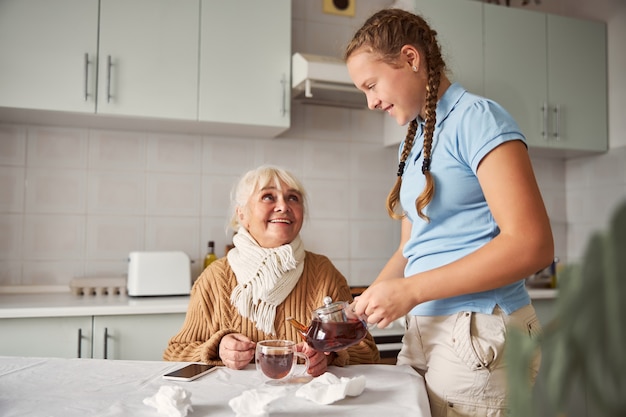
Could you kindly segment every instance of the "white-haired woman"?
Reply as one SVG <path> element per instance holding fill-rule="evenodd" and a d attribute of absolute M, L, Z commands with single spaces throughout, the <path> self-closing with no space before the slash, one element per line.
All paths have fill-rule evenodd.
<path fill-rule="evenodd" d="M 243 175 L 233 193 L 233 211 L 232 226 L 236 231 L 233 241 L 235 247 L 204 270 L 192 288 L 189 306 L 183 328 L 170 340 L 164 355 L 164 360 L 181 361 L 195 361 L 223 365 L 235 369 L 242 369 L 253 360 L 256 342 L 267 339 L 286 339 L 300 342 L 297 349 L 308 355 L 310 362 L 309 373 L 314 376 L 323 374 L 328 366 L 379 362 L 380 356 L 372 337 L 368 334 L 364 340 L 346 350 L 329 354 L 316 351 L 301 341 L 301 335 L 285 321 L 290 316 L 303 323 L 310 322 L 312 311 L 323 305 L 323 297 L 329 296 L 336 301 L 353 301 L 346 279 L 326 257 L 305 250 L 299 234 L 303 223 L 306 206 L 306 194 L 300 182 L 286 170 L 271 166 L 262 166 Z"/>

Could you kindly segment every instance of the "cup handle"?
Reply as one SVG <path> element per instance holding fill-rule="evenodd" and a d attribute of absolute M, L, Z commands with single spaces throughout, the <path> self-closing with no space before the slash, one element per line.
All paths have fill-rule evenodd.
<path fill-rule="evenodd" d="M 305 367 L 303 371 L 300 376 L 303 376 L 307 375 L 308 370 L 309 366 L 309 359 L 306 354 L 305 354 L 301 352 L 294 352 L 295 357 L 299 357 L 303 359 L 305 362 Z"/>

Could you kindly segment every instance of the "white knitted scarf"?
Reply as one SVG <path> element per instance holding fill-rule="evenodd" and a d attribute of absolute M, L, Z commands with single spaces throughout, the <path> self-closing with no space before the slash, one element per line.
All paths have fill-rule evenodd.
<path fill-rule="evenodd" d="M 255 322 L 258 329 L 268 334 L 275 334 L 274 322 L 276 315 L 276 307 L 282 303 L 296 285 L 303 271 L 305 253 L 301 239 L 298 235 L 291 243 L 275 248 L 261 248 L 245 228 L 241 227 L 233 238 L 233 243 L 235 247 L 228 252 L 227 258 L 237 279 L 238 284 L 231 293 L 231 302 L 238 310 L 241 315 Z"/>

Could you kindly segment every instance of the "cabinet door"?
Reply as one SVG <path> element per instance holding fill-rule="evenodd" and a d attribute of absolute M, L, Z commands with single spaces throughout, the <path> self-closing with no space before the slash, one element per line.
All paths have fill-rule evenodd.
<path fill-rule="evenodd" d="M 457 81 L 470 92 L 481 95 L 483 94 L 483 51 L 482 2 L 470 2 L 463 0 L 416 0 L 416 11 L 423 16 L 437 33 L 443 56 L 449 71 L 449 76 L 452 82 Z"/>
<path fill-rule="evenodd" d="M 607 114 L 607 72 L 606 27 L 604 23 L 588 21 L 559 16 L 548 15 L 548 94 L 550 105 L 550 142 L 552 146 L 560 148 L 587 151 L 604 151 L 608 150 Z"/>
<path fill-rule="evenodd" d="M 29 109 L 42 109 L 91 113 L 95 112 L 96 64 L 98 26 L 98 0 L 1 0 L 0 8 L 0 106 Z"/>
<path fill-rule="evenodd" d="M 291 2 L 287 0 L 260 1 L 256 0 L 234 0 L 224 1 L 202 0 L 200 79 L 199 120 L 204 121 L 254 126 L 274 129 L 276 134 L 287 129 L 290 124 L 289 110 L 290 106 L 291 11 Z"/>
<path fill-rule="evenodd" d="M 547 146 L 547 107 L 543 110 L 543 106 L 548 104 L 547 90 L 546 25 L 546 14 L 488 4 L 484 4 L 485 95 L 502 105 L 517 121 L 530 146 Z"/>
<path fill-rule="evenodd" d="M 184 321 L 185 313 L 166 314 L 116 315 L 110 316 L 95 316 L 93 328 L 94 340 L 93 357 L 98 358 L 130 360 L 153 360 L 160 361 L 170 338 L 178 333 Z"/>
<path fill-rule="evenodd" d="M 101 0 L 99 54 L 98 113 L 178 119 L 197 120 L 198 43 L 199 25 L 199 0 Z"/>
<path fill-rule="evenodd" d="M 91 358 L 91 342 L 92 316 L 79 316 L 77 317 L 63 317 L 7 318 L 0 319 L 0 355 L 13 356 L 27 356 L 73 358 L 81 357 L 86 358 Z"/>

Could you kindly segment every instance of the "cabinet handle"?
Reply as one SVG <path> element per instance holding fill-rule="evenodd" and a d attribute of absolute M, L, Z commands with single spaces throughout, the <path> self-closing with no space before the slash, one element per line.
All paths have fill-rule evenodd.
<path fill-rule="evenodd" d="M 103 359 L 108 359 L 108 328 L 105 327 L 104 330 L 104 338 L 103 355 Z"/>
<path fill-rule="evenodd" d="M 285 74 L 283 73 L 280 81 L 282 88 L 282 106 L 280 112 L 281 112 L 281 116 L 285 116 L 287 112 L 286 105 L 286 97 L 288 89 L 287 88 L 287 82 Z"/>
<path fill-rule="evenodd" d="M 111 99 L 111 80 L 112 64 L 112 60 L 111 55 L 108 55 L 107 58 L 107 103 L 109 103 Z"/>
<path fill-rule="evenodd" d="M 84 77 L 84 101 L 87 102 L 88 100 L 89 95 L 88 91 L 89 69 L 89 63 L 90 65 L 89 57 L 88 53 L 84 53 L 84 72 L 85 70 Z"/>
<path fill-rule="evenodd" d="M 541 134 L 544 139 L 544 141 L 547 141 L 548 137 L 547 127 L 548 123 L 548 107 L 547 103 L 544 102 L 542 108 L 541 106 L 542 118 L 542 130 Z"/>
<path fill-rule="evenodd" d="M 78 337 L 77 354 L 77 358 L 82 358 L 82 330 L 80 327 L 78 330 Z"/>
<path fill-rule="evenodd" d="M 554 131 L 553 135 L 556 141 L 560 141 L 560 105 L 557 104 L 554 108 Z"/>

